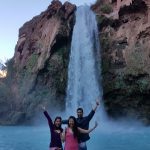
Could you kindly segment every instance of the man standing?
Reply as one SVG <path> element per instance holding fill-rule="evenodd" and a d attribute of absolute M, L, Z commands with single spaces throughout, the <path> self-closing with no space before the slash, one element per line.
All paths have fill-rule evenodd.
<path fill-rule="evenodd" d="M 82 108 L 78 108 L 77 111 L 77 116 L 76 120 L 77 118 L 78 127 L 80 127 L 80 128 L 88 130 L 89 128 L 89 123 L 92 118 L 94 115 L 97 108 L 99 104 L 98 100 L 97 102 L 96 100 L 96 105 L 91 111 L 88 116 L 83 117 L 83 110 Z M 87 150 L 86 141 L 88 141 L 90 139 L 89 134 L 84 134 L 80 133 L 79 140 L 79 150 Z"/>

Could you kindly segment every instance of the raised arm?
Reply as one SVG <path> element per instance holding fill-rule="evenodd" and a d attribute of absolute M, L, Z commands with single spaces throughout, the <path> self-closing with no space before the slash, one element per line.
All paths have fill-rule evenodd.
<path fill-rule="evenodd" d="M 96 104 L 94 108 L 93 107 L 93 111 L 96 111 L 97 108 L 100 104 L 99 100 L 97 98 L 96 103 Z"/>
<path fill-rule="evenodd" d="M 79 132 L 85 134 L 87 134 L 93 131 L 97 126 L 98 125 L 96 121 L 95 124 L 93 128 L 86 130 L 79 127 L 78 128 Z"/>
<path fill-rule="evenodd" d="M 50 129 L 53 129 L 54 126 L 51 118 L 45 108 L 46 107 L 42 107 L 43 112 L 48 121 L 48 122 Z"/>
<path fill-rule="evenodd" d="M 94 107 L 87 117 L 88 121 L 90 121 L 94 115 L 96 110 L 99 105 L 100 104 L 98 100 L 97 99 L 96 103 L 95 107 Z"/>
<path fill-rule="evenodd" d="M 92 110 L 87 117 L 87 120 L 90 121 L 91 120 L 95 113 L 95 112 L 92 108 Z"/>

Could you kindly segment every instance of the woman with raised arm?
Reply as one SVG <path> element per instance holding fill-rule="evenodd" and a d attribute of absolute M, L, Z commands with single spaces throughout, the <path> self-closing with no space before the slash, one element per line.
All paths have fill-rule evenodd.
<path fill-rule="evenodd" d="M 77 127 L 77 122 L 75 117 L 74 116 L 70 116 L 68 120 L 68 126 L 63 133 L 62 139 L 63 139 L 64 142 L 65 140 L 65 146 L 64 150 L 79 150 L 79 140 L 78 142 L 79 137 L 79 133 L 83 133 L 85 134 L 89 133 L 94 130 L 97 126 L 97 122 L 96 122 L 94 127 L 90 129 L 86 130 L 79 127 Z"/>
<path fill-rule="evenodd" d="M 50 130 L 51 137 L 51 141 L 49 146 L 50 150 L 63 150 L 62 145 L 61 138 L 63 130 L 61 127 L 61 121 L 62 121 L 61 117 L 57 116 L 54 121 L 54 123 L 53 123 L 51 118 L 45 108 L 46 107 L 42 107 L 43 111 L 44 114 L 48 121 L 49 126 Z"/>

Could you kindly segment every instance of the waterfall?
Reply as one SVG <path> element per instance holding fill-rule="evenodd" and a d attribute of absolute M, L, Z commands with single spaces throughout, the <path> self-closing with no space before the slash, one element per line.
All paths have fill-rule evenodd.
<path fill-rule="evenodd" d="M 91 104 L 94 103 L 95 105 L 95 101 L 98 97 L 101 101 L 102 97 L 101 76 L 101 65 L 100 48 L 99 41 L 97 24 L 95 15 L 92 11 L 89 6 L 79 6 L 76 12 L 76 22 L 73 31 L 73 35 L 72 39 L 70 56 L 68 72 L 68 79 L 67 92 L 66 103 L 66 107 L 68 111 L 75 112 L 78 107 L 83 107 L 85 111 L 89 110 L 90 109 L 91 111 Z"/>
<path fill-rule="evenodd" d="M 101 80 L 101 53 L 99 37 L 97 25 L 96 18 L 95 14 L 92 11 L 89 6 L 81 6 L 77 8 L 76 15 L 76 21 L 74 26 L 72 39 L 70 57 L 68 71 L 68 82 L 67 86 L 66 107 L 67 115 L 71 115 L 76 112 L 77 107 L 81 107 L 84 109 L 85 115 L 86 116 L 91 110 L 91 104 L 95 105 L 95 101 L 98 97 L 100 100 L 100 108 L 96 114 L 95 113 L 96 119 L 100 124 L 100 130 L 107 131 L 111 131 L 122 129 L 122 127 L 128 125 L 128 122 L 132 123 L 130 118 L 126 120 L 123 121 L 123 119 L 117 122 L 117 123 L 107 117 L 105 110 L 104 111 L 103 98 L 102 100 L 103 94 Z M 132 119 L 137 125 L 137 121 Z"/>

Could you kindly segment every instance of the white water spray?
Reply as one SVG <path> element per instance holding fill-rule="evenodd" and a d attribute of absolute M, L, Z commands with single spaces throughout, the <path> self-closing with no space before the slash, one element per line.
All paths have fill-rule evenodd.
<path fill-rule="evenodd" d="M 90 7 L 86 6 L 81 6 L 77 8 L 76 17 L 76 22 L 74 27 L 72 40 L 70 58 L 68 73 L 68 85 L 67 90 L 66 107 L 69 112 L 70 112 L 70 110 L 75 112 L 75 110 L 79 107 L 83 107 L 85 111 L 88 110 L 88 113 L 91 109 L 91 103 L 95 103 L 96 98 L 102 99 L 101 77 L 101 67 L 100 63 L 101 61 L 100 52 L 100 48 L 98 34 L 97 24 L 95 15 L 90 9 Z"/>

